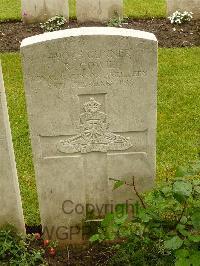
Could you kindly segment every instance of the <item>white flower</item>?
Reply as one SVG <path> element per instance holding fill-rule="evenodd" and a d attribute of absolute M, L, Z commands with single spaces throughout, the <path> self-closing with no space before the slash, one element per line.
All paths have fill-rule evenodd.
<path fill-rule="evenodd" d="M 194 13 L 185 11 L 182 13 L 179 11 L 175 11 L 172 15 L 167 18 L 170 20 L 171 24 L 182 24 L 184 22 L 189 21 L 193 18 L 192 14 Z"/>

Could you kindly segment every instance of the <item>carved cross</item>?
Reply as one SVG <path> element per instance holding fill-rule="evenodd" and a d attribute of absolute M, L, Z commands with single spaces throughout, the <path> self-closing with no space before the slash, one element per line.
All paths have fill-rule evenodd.
<path fill-rule="evenodd" d="M 111 132 L 109 129 L 109 125 L 107 121 L 107 114 L 101 110 L 102 108 L 101 104 L 96 100 L 95 96 L 83 102 L 83 111 L 80 115 L 79 123 L 78 127 L 79 133 L 73 136 L 56 136 L 52 137 L 48 136 L 40 136 L 42 140 L 40 140 L 43 152 L 43 159 L 61 159 L 67 157 L 72 158 L 78 161 L 82 160 L 83 162 L 84 187 L 85 191 L 85 203 L 99 206 L 99 208 L 104 205 L 110 203 L 112 199 L 111 190 L 111 182 L 109 182 L 109 177 L 113 178 L 114 177 L 110 168 L 117 160 L 123 165 L 121 161 L 126 162 L 128 157 L 129 164 L 132 164 L 132 158 L 137 154 L 145 154 L 147 131 L 125 132 Z M 74 193 L 78 192 L 80 188 L 74 188 Z M 118 157 L 123 158 L 127 158 L 122 160 Z M 125 164 L 120 167 L 126 167 Z M 137 147 L 139 143 L 140 148 Z"/>

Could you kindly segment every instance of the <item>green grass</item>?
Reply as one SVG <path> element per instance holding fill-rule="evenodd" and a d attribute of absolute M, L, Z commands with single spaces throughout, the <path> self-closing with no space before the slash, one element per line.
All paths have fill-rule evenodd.
<path fill-rule="evenodd" d="M 69 14 L 70 18 L 76 18 L 76 0 L 68 0 L 69 2 Z"/>
<path fill-rule="evenodd" d="M 20 11 L 21 0 L 0 0 L 0 21 L 3 20 L 20 20 L 21 18 L 21 9 Z"/>
<path fill-rule="evenodd" d="M 159 49 L 158 97 L 158 123 L 157 146 L 157 180 L 167 177 L 171 177 L 175 168 L 197 158 L 198 149 L 200 138 L 200 130 L 199 107 L 200 100 L 199 87 L 200 74 L 198 62 L 196 59 L 200 57 L 200 48 L 182 48 L 178 49 Z M 18 53 L 8 54 L 0 54 L 2 62 L 6 90 L 15 152 L 18 171 L 23 202 L 24 211 L 27 224 L 34 224 L 39 223 L 39 218 L 37 198 L 31 152 L 30 142 L 29 138 L 27 118 L 22 80 L 20 55 Z"/>
<path fill-rule="evenodd" d="M 165 17 L 166 15 L 166 5 L 165 0 L 124 0 L 124 15 L 128 17 L 140 18 L 159 17 Z M 21 0 L 0 0 L 0 20 L 16 20 L 14 19 L 20 20 L 21 18 Z M 74 0 L 69 0 L 69 3 L 70 17 L 73 18 L 76 16 L 75 3 L 77 2 Z"/>
<path fill-rule="evenodd" d="M 142 18 L 161 17 L 166 17 L 166 0 L 124 0 L 124 15 L 128 17 L 138 18 Z"/>
<path fill-rule="evenodd" d="M 37 197 L 32 159 L 31 151 L 31 147 L 29 138 L 27 116 L 26 111 L 25 100 L 22 77 L 21 64 L 19 53 L 14 54 L 0 54 L 0 59 L 2 60 L 2 64 L 8 104 L 9 114 L 16 159 L 18 174 L 19 176 L 20 186 L 23 202 L 23 206 L 26 223 L 30 225 L 37 224 L 39 223 L 39 217 Z"/>
<path fill-rule="evenodd" d="M 158 101 L 158 130 L 157 143 L 158 147 L 157 152 L 157 160 L 158 178 L 162 178 L 166 174 L 171 174 L 177 165 L 181 165 L 190 161 L 197 159 L 197 155 L 199 151 L 200 143 L 200 115 L 199 117 L 200 104 L 199 83 L 200 77 L 199 64 L 197 58 L 200 58 L 200 47 L 195 48 L 163 49 L 159 50 Z"/>

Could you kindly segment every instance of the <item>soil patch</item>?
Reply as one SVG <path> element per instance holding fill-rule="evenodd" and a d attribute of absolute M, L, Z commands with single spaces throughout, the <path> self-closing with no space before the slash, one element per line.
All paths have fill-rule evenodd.
<path fill-rule="evenodd" d="M 153 19 L 143 20 L 145 19 L 135 20 L 131 19 L 126 22 L 122 24 L 121 27 L 127 28 L 131 29 L 142 30 L 154 33 L 158 39 L 159 47 L 164 47 L 168 48 L 177 47 L 187 47 L 200 46 L 200 20 L 194 20 L 188 23 L 180 25 L 173 25 L 166 19 Z M 10 52 L 19 51 L 21 41 L 25 38 L 31 36 L 43 33 L 43 31 L 39 25 L 25 25 L 21 22 L 0 22 L 0 52 Z M 63 28 L 68 28 L 94 26 L 106 26 L 108 25 L 97 23 L 92 23 L 78 24 L 76 20 L 70 20 L 69 24 L 68 24 Z"/>
<path fill-rule="evenodd" d="M 124 242 L 124 240 L 118 241 L 110 241 L 99 244 L 90 244 L 90 243 L 79 245 L 67 245 L 59 248 L 59 246 L 55 248 L 55 256 L 53 256 L 49 253 L 49 249 L 44 247 L 43 237 L 42 237 L 32 243 L 32 247 L 37 250 L 45 249 L 45 253 L 44 255 L 47 262 L 49 266 L 102 266 L 106 266 L 112 257 L 116 252 L 115 245 Z M 26 225 L 26 234 L 38 234 L 42 236 L 42 225 L 34 226 L 30 226 Z"/>
<path fill-rule="evenodd" d="M 74 266 L 106 266 L 114 254 L 115 253 L 114 248 L 114 247 L 104 244 L 99 244 L 97 245 L 81 247 L 77 247 L 69 246 L 65 248 L 66 249 L 60 251 L 58 250 L 56 255 L 55 257 L 49 256 L 51 255 L 46 254 L 46 259 L 48 263 L 49 266 L 69 266 L 67 265 Z"/>

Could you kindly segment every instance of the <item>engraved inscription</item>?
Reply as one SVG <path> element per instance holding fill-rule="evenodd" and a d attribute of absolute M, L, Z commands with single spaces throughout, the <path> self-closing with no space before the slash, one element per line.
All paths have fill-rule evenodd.
<path fill-rule="evenodd" d="M 71 86 L 81 85 L 83 87 L 92 87 L 111 86 L 116 87 L 121 85 L 130 86 L 134 86 L 138 79 L 139 80 L 148 79 L 148 69 L 138 63 L 142 61 L 146 60 L 144 50 L 146 50 L 142 42 L 137 44 L 137 49 L 125 48 L 118 49 L 117 45 L 112 49 L 97 49 L 87 50 L 87 43 L 83 44 L 80 49 L 76 54 L 71 54 L 67 50 L 65 54 L 58 51 L 54 54 L 49 53 L 46 55 L 51 63 L 49 65 L 59 66 L 54 69 L 47 66 L 44 67 L 45 73 L 43 76 L 43 70 L 38 71 L 37 77 L 43 79 L 46 84 L 47 81 L 49 87 L 56 83 L 56 87 L 62 87 Z M 71 47 L 73 49 L 74 45 Z"/>
<path fill-rule="evenodd" d="M 75 153 L 79 152 L 84 153 L 95 152 L 93 151 L 100 152 L 106 152 L 110 150 L 115 151 L 119 151 L 126 150 L 133 146 L 128 137 L 124 137 L 110 132 L 109 129 L 109 125 L 107 122 L 107 116 L 104 112 L 100 111 L 101 104 L 94 99 L 95 98 L 90 98 L 90 100 L 84 104 L 84 110 L 85 112 L 80 115 L 80 124 L 79 126 L 80 134 L 77 135 L 65 140 L 61 140 L 57 145 L 57 149 L 61 152 L 66 153 Z"/>

